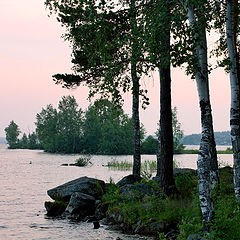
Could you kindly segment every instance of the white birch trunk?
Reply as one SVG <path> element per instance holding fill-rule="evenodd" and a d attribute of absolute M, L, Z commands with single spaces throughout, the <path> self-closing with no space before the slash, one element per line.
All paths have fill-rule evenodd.
<path fill-rule="evenodd" d="M 198 166 L 198 177 L 199 193 L 200 205 L 202 213 L 204 230 L 208 231 L 207 224 L 211 219 L 213 215 L 213 203 L 211 195 L 211 191 L 214 186 L 219 182 L 218 173 L 217 157 L 216 150 L 216 146 L 214 138 L 213 125 L 210 100 L 209 91 L 208 69 L 207 52 L 207 45 L 205 25 L 198 28 L 197 43 L 195 50 L 195 56 L 198 62 L 197 71 L 196 69 L 195 76 L 199 97 L 200 106 L 201 112 L 201 121 L 202 129 L 200 146 L 197 164 Z M 190 24 L 194 27 L 196 21 L 193 9 L 189 6 L 187 7 L 188 13 L 188 17 Z"/>
<path fill-rule="evenodd" d="M 240 205 L 240 147 L 240 127 L 239 96 L 239 86 L 237 74 L 237 58 L 234 38 L 233 19 L 233 0 L 227 0 L 226 17 L 226 29 L 227 39 L 228 55 L 231 62 L 230 76 L 231 92 L 231 106 L 230 115 L 231 137 L 233 150 L 234 166 L 233 164 L 234 176 L 234 185 L 235 197 Z"/>

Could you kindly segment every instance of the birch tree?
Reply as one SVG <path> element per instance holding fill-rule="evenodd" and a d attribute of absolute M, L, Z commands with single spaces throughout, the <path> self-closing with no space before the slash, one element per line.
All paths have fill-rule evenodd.
<path fill-rule="evenodd" d="M 188 66 L 196 81 L 199 98 L 199 102 L 201 114 L 201 126 L 202 128 L 200 146 L 197 164 L 198 168 L 198 177 L 199 197 L 202 214 L 204 231 L 208 231 L 208 224 L 212 219 L 214 210 L 212 196 L 212 190 L 219 181 L 216 147 L 214 136 L 212 114 L 209 90 L 209 83 L 208 52 L 206 32 L 210 18 L 209 11 L 211 7 L 208 3 L 208 1 L 184 1 L 183 5 L 186 10 L 190 27 L 189 30 L 192 38 L 191 42 L 193 54 L 188 62 Z"/>
<path fill-rule="evenodd" d="M 240 204 L 240 153 L 240 121 L 239 123 L 240 115 L 240 97 L 239 93 L 240 75 L 240 61 L 239 57 L 240 53 L 239 31 L 240 7 L 240 2 L 237 0 L 228 0 L 224 1 L 217 1 L 215 2 L 214 25 L 215 29 L 219 35 L 219 39 L 217 41 L 217 47 L 213 52 L 216 57 L 218 57 L 218 63 L 220 67 L 225 67 L 226 72 L 230 73 L 231 100 L 230 115 L 231 138 L 233 150 L 233 156 L 234 164 L 233 162 L 234 176 L 234 190 L 237 202 Z"/>
<path fill-rule="evenodd" d="M 226 29 L 227 43 L 228 55 L 230 62 L 230 74 L 231 96 L 231 105 L 230 116 L 231 136 L 233 151 L 233 156 L 234 162 L 233 166 L 234 174 L 234 187 L 235 197 L 240 205 L 240 111 L 239 100 L 240 102 L 239 87 L 240 80 L 239 71 L 239 55 L 237 43 L 238 26 L 239 16 L 238 1 L 232 0 L 226 0 Z"/>

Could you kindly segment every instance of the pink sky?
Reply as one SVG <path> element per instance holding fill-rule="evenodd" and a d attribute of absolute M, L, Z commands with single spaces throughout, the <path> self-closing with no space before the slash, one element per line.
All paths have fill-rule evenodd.
<path fill-rule="evenodd" d="M 12 119 L 19 125 L 22 132 L 28 133 L 35 129 L 34 123 L 36 114 L 40 112 L 42 108 L 51 103 L 56 107 L 61 96 L 71 94 L 75 96 L 81 108 L 85 109 L 88 105 L 87 96 L 87 88 L 81 87 L 75 90 L 66 90 L 54 84 L 51 77 L 53 73 L 59 73 L 70 72 L 71 65 L 70 60 L 71 50 L 68 43 L 61 39 L 64 30 L 54 17 L 49 18 L 45 9 L 44 0 L 8 0 L 0 2 L 0 81 L 1 85 L 0 92 L 0 136 L 5 136 L 4 129 Z M 177 106 L 178 110 L 178 116 L 185 134 L 200 133 L 200 115 L 198 103 L 198 97 L 195 82 L 185 75 L 183 70 L 179 69 L 172 69 L 172 84 L 173 106 Z M 210 77 L 210 85 L 215 131 L 224 131 L 229 129 L 229 121 L 230 89 L 228 75 L 223 70 L 219 69 L 213 72 Z M 156 72 L 151 79 L 144 78 L 141 83 L 149 89 L 149 95 L 151 103 L 147 110 L 141 110 L 141 119 L 148 133 L 152 134 L 156 131 L 159 114 L 159 80 Z M 126 94 L 126 103 L 124 108 L 127 113 L 131 114 L 131 94 Z"/>

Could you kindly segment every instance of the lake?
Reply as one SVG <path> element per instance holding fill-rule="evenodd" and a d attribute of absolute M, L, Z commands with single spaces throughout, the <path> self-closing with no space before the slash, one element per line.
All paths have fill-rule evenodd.
<path fill-rule="evenodd" d="M 49 189 L 79 177 L 85 176 L 97 178 L 109 182 L 111 177 L 116 182 L 126 175 L 130 174 L 130 171 L 118 171 L 110 170 L 102 165 L 105 165 L 110 161 L 131 161 L 133 156 L 92 156 L 91 162 L 94 164 L 84 168 L 72 166 L 60 166 L 64 163 L 74 163 L 74 160 L 82 155 L 77 154 L 71 155 L 49 154 L 39 150 L 9 150 L 5 144 L 0 144 L 0 180 L 1 184 L 0 199 L 0 240 L 48 240 L 78 240 L 100 240 L 115 239 L 119 237 L 124 240 L 131 239 L 152 239 L 145 237 L 124 235 L 118 232 L 106 230 L 107 226 L 103 226 L 99 229 L 93 229 L 92 223 L 82 222 L 78 223 L 67 220 L 50 218 L 45 215 L 44 202 L 51 200 L 45 192 Z M 187 154 L 175 155 L 174 159 L 181 167 L 196 168 L 197 155 Z M 232 165 L 232 155 L 224 155 L 222 154 L 218 156 L 220 161 L 226 164 Z M 156 157 L 152 155 L 143 155 L 141 160 L 156 160 Z"/>

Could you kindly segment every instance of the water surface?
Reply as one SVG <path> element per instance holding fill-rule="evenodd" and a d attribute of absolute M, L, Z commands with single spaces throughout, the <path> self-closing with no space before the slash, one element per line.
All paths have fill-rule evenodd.
<path fill-rule="evenodd" d="M 6 145 L 0 144 L 0 235 L 0 240 L 45 240 L 49 239 L 54 240 L 100 240 L 115 239 L 119 237 L 122 239 L 152 239 L 138 236 L 132 236 L 124 235 L 118 232 L 106 230 L 104 225 L 100 229 L 94 230 L 92 224 L 83 222 L 78 223 L 67 220 L 47 218 L 43 203 L 50 200 L 46 193 L 47 190 L 61 184 L 79 177 L 85 176 L 97 178 L 109 182 L 111 177 L 116 182 L 126 175 L 130 174 L 130 171 L 118 171 L 110 170 L 104 166 L 110 161 L 131 161 L 133 156 L 93 156 L 91 160 L 94 165 L 87 167 L 65 167 L 60 165 L 64 163 L 72 163 L 81 155 L 71 155 L 49 154 L 42 151 L 34 150 L 8 150 Z M 186 154 L 188 155 L 175 155 L 174 158 L 182 167 L 196 168 L 197 155 Z M 224 162 L 231 164 L 232 160 L 232 155 L 219 155 L 219 159 Z M 142 160 L 156 160 L 156 157 L 152 155 L 143 155 Z"/>

